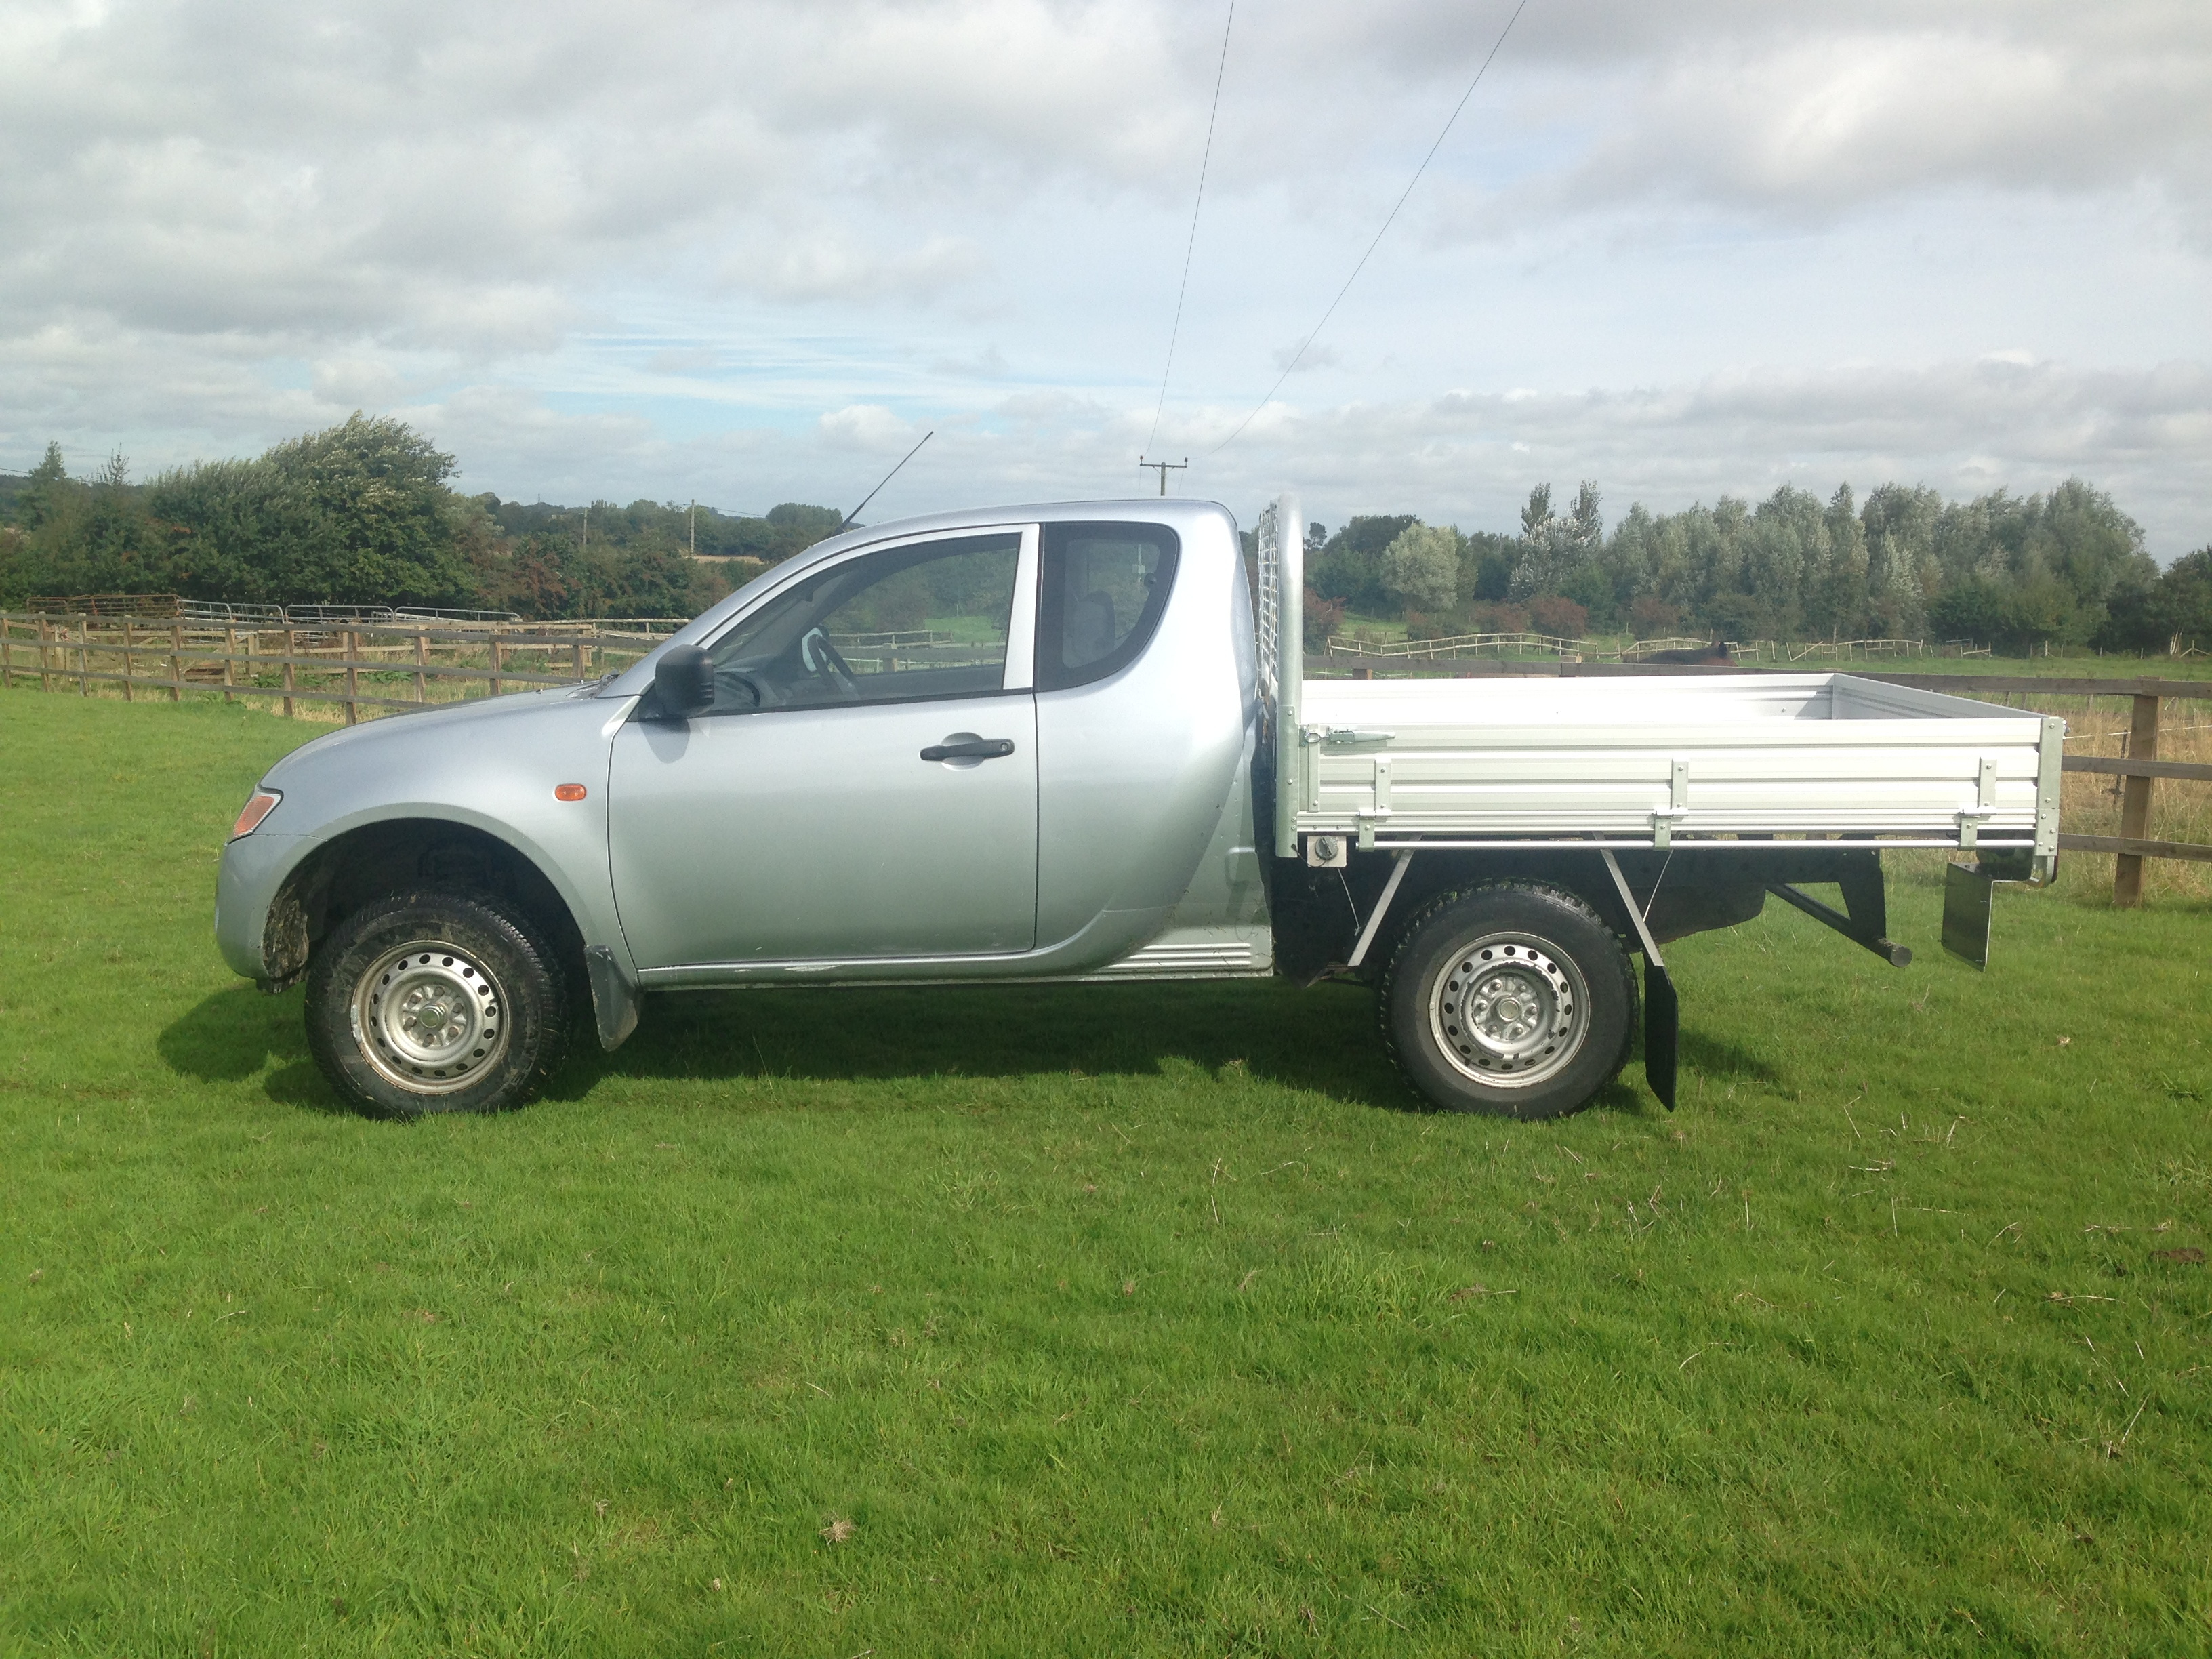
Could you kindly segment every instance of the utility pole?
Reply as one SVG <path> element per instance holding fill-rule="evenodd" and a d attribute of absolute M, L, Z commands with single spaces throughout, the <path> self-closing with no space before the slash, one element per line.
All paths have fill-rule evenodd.
<path fill-rule="evenodd" d="M 1140 469 L 1156 470 L 1159 477 L 1159 494 L 1164 497 L 1165 492 L 1166 472 L 1170 470 L 1186 470 L 1188 465 L 1188 456 L 1182 462 L 1151 461 L 1140 457 L 1139 463 Z"/>
<path fill-rule="evenodd" d="M 588 553 L 588 523 L 590 508 L 588 503 L 583 512 L 581 552 Z"/>
<path fill-rule="evenodd" d="M 696 561 L 696 502 L 695 499 L 690 504 L 689 511 L 690 521 L 690 556 Z"/>

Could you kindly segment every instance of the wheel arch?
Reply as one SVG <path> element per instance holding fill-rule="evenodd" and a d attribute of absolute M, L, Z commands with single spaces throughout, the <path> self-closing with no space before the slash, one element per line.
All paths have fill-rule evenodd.
<path fill-rule="evenodd" d="M 496 897 L 516 906 L 543 932 L 575 995 L 591 995 L 586 964 L 586 938 L 575 907 L 539 862 L 519 847 L 477 824 L 425 814 L 358 823 L 317 844 L 285 875 L 266 911 L 262 953 L 270 989 L 283 989 L 305 975 L 315 949 L 346 917 L 380 896 L 411 888 L 442 888 Z"/>
<path fill-rule="evenodd" d="M 1596 850 L 1565 846 L 1558 850 L 1417 850 L 1356 976 L 1376 984 L 1414 921 L 1438 895 L 1489 883 L 1521 882 L 1554 887 L 1592 909 L 1625 941 L 1633 938 L 1633 926 Z M 1310 868 L 1294 860 L 1273 860 L 1271 902 L 1281 970 L 1301 980 L 1349 959 L 1363 919 L 1382 897 L 1395 858 L 1389 851 L 1354 852 L 1344 869 Z"/>
<path fill-rule="evenodd" d="M 1760 915 L 1770 883 L 1842 882 L 1855 864 L 1879 855 L 1808 842 L 1785 848 L 1712 846 L 1679 849 L 1679 856 L 1653 849 L 1621 850 L 1615 855 L 1658 943 L 1739 925 Z M 1374 983 L 1416 916 L 1437 894 L 1486 883 L 1514 880 L 1555 888 L 1594 910 L 1631 951 L 1639 949 L 1637 927 L 1596 848 L 1565 842 L 1551 848 L 1418 848 L 1356 976 Z M 1282 971 L 1302 979 L 1348 960 L 1363 918 L 1370 914 L 1389 879 L 1395 855 L 1389 850 L 1352 851 L 1344 869 L 1310 868 L 1294 860 L 1272 860 L 1270 897 Z"/>

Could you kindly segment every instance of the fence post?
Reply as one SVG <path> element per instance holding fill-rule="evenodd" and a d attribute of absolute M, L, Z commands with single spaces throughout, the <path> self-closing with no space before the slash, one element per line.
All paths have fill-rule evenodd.
<path fill-rule="evenodd" d="M 428 632 L 418 632 L 415 641 L 416 666 L 414 676 L 414 684 L 418 704 L 427 703 L 426 678 L 425 671 L 428 658 Z"/>
<path fill-rule="evenodd" d="M 88 618 L 82 614 L 74 618 L 80 643 L 80 659 L 79 688 L 81 696 L 89 698 L 89 651 L 90 646 Z"/>
<path fill-rule="evenodd" d="M 39 619 L 40 684 L 42 690 L 51 690 L 52 646 L 52 629 L 49 619 L 41 614 Z"/>
<path fill-rule="evenodd" d="M 341 635 L 345 663 L 345 684 L 344 723 L 350 726 L 357 722 L 357 703 L 358 688 L 356 662 L 359 653 L 359 634 L 349 630 Z"/>
<path fill-rule="evenodd" d="M 503 648 L 500 630 L 495 624 L 491 635 L 490 654 L 491 678 L 489 683 L 489 696 L 495 697 L 501 695 L 501 671 L 503 665 Z"/>
<path fill-rule="evenodd" d="M 181 655 L 183 639 L 182 623 L 179 622 L 171 624 L 171 641 L 169 701 L 180 703 L 184 674 Z"/>
<path fill-rule="evenodd" d="M 586 678 L 585 647 L 580 637 L 572 642 L 572 676 L 580 682 Z"/>
<path fill-rule="evenodd" d="M 134 644 L 135 632 L 131 618 L 126 614 L 124 619 L 124 637 L 122 676 L 123 698 L 127 703 L 133 701 L 132 677 L 134 665 Z"/>
<path fill-rule="evenodd" d="M 4 612 L 0 612 L 0 688 L 12 689 L 12 618 Z"/>
<path fill-rule="evenodd" d="M 233 688 L 236 685 L 237 631 L 234 625 L 225 628 L 226 652 L 223 665 L 226 704 L 235 702 Z"/>
<path fill-rule="evenodd" d="M 295 658 L 296 654 L 295 631 L 289 627 L 283 630 L 284 644 L 282 684 L 285 694 L 282 699 L 282 711 L 284 717 L 295 717 L 295 703 L 291 692 L 295 689 Z"/>
<path fill-rule="evenodd" d="M 2128 752 L 2130 760 L 2156 760 L 2159 744 L 2160 698 L 2155 695 L 2135 695 Z M 2142 840 L 2148 836 L 2154 777 L 2132 775 L 2124 778 L 2120 834 L 2124 839 Z M 2122 854 L 2116 857 L 2113 902 L 2116 908 L 2133 908 L 2140 903 L 2144 860 L 2137 854 Z"/>

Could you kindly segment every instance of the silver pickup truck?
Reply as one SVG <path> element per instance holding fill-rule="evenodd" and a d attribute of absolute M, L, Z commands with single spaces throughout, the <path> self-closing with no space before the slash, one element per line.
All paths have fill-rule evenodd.
<path fill-rule="evenodd" d="M 1964 886 L 2047 875 L 2056 854 L 2062 721 L 1838 674 L 1367 681 L 1307 679 L 1302 656 L 1302 519 L 1287 495 L 1263 514 L 1250 555 L 1222 507 L 1158 499 L 979 510 L 851 531 L 767 571 L 629 671 L 594 684 L 483 700 L 332 732 L 280 761 L 246 803 L 222 860 L 216 933 L 227 962 L 270 991 L 305 980 L 311 1049 L 340 1092 L 377 1113 L 496 1109 L 526 1101 L 555 1068 L 586 1004 L 609 1050 L 630 1036 L 646 993 L 770 985 L 1350 977 L 1376 985 L 1382 1039 L 1413 1087 L 1439 1106 L 1530 1118 L 1575 1110 L 1621 1069 L 1642 1027 L 1646 1079 L 1672 1104 L 1676 1002 L 1659 947 L 1671 938 L 1747 921 L 1776 894 L 1901 966 L 1910 953 L 1887 939 L 1880 852 L 1899 847 L 1969 849 Z M 1840 910 L 1801 890 L 1836 884 Z"/>

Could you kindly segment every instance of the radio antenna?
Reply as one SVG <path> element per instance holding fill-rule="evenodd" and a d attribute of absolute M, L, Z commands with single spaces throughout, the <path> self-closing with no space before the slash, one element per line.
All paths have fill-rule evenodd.
<path fill-rule="evenodd" d="M 850 525 L 857 515 L 907 463 L 933 434 L 933 429 L 926 434 L 856 507 L 843 518 L 834 534 L 841 532 Z"/>

